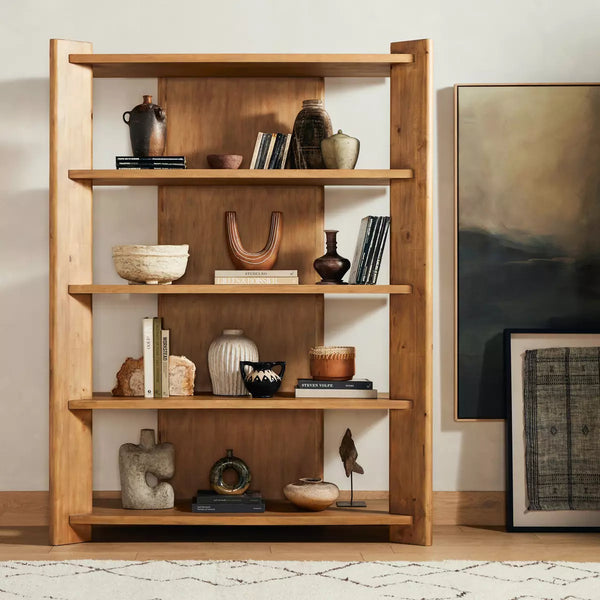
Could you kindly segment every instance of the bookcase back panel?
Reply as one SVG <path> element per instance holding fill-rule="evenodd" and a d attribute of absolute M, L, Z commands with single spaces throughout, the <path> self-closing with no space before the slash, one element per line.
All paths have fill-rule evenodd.
<path fill-rule="evenodd" d="M 205 157 L 210 154 L 238 154 L 244 157 L 241 167 L 248 169 L 258 132 L 273 133 L 291 133 L 296 115 L 301 109 L 303 99 L 323 98 L 324 90 L 323 80 L 319 78 L 168 78 L 159 80 L 160 105 L 167 111 L 167 154 L 174 155 L 185 154 L 188 168 L 210 168 Z"/>
<path fill-rule="evenodd" d="M 226 449 L 231 448 L 236 456 L 245 461 L 251 470 L 252 478 L 251 488 L 260 490 L 266 499 L 283 499 L 282 486 L 303 476 L 322 477 L 323 431 L 323 411 L 283 410 L 248 410 L 178 411 L 158 411 L 163 417 L 159 422 L 160 440 L 176 443 L 175 476 L 170 482 L 174 487 L 177 498 L 184 499 L 192 497 L 198 488 L 209 489 L 209 472 L 212 465 L 226 454 Z M 163 418 L 169 412 L 168 419 Z"/>
<path fill-rule="evenodd" d="M 248 251 L 260 251 L 267 242 L 271 211 L 283 212 L 283 237 L 275 269 L 297 269 L 301 283 L 313 283 L 319 279 L 311 264 L 323 251 L 323 187 L 173 187 L 159 188 L 158 243 L 190 245 L 190 257 L 185 276 L 175 283 L 213 283 L 214 269 L 234 269 L 226 246 L 225 211 L 236 210 L 242 243 Z M 295 478 L 322 473 L 322 411 L 210 411 L 204 415 L 196 411 L 159 411 L 159 428 L 162 440 L 173 442 L 179 449 L 174 483 L 177 495 L 185 498 L 207 482 L 208 469 L 229 447 L 250 464 L 256 484 L 266 497 L 280 498 L 282 486 Z M 303 99 L 324 97 L 322 78 L 249 79 L 243 78 L 177 78 L 159 80 L 159 102 L 168 113 L 167 155 L 186 155 L 188 168 L 207 168 L 206 154 L 231 153 L 244 155 L 243 168 L 248 167 L 258 131 L 290 133 Z M 184 295 L 159 297 L 159 312 L 171 334 L 172 353 L 186 356 L 196 364 L 196 391 L 211 391 L 207 361 L 208 345 L 224 329 L 241 329 L 257 343 L 261 360 L 285 360 L 288 364 L 281 391 L 292 391 L 297 378 L 309 375 L 308 349 L 323 342 L 323 296 Z"/>

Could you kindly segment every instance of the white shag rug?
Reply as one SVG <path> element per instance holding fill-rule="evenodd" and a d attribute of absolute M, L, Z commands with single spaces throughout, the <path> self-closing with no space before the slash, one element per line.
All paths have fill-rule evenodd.
<path fill-rule="evenodd" d="M 113 561 L 75 560 L 50 562 L 40 561 L 20 561 L 0 562 L 0 598 L 36 600 L 320 600 L 379 599 L 426 600 L 600 600 L 600 563 L 534 562 L 486 562 L 464 561 L 416 562 L 353 562 L 171 561 Z"/>

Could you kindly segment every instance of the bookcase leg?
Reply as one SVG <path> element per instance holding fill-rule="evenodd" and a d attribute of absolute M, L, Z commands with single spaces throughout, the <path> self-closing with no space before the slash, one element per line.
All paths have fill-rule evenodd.
<path fill-rule="evenodd" d="M 390 541 L 427 545 L 431 544 L 432 482 L 432 232 L 432 119 L 431 40 L 392 43 L 390 52 L 414 54 L 414 61 L 408 64 L 391 66 L 390 168 L 410 167 L 415 171 L 413 179 L 392 182 L 390 186 L 390 212 L 391 218 L 390 241 L 390 284 L 409 283 L 414 288 L 411 295 L 391 295 L 390 300 L 390 397 L 395 398 L 410 398 L 414 402 L 411 410 L 391 410 L 389 415 L 390 429 L 390 513 L 411 514 L 414 522 L 410 527 L 390 526 Z"/>
<path fill-rule="evenodd" d="M 68 179 L 69 168 L 92 168 L 92 68 L 69 63 L 69 53 L 91 53 L 93 47 L 89 43 L 64 40 L 50 40 L 50 183 L 49 187 L 50 223 L 50 383 L 49 405 L 50 544 L 66 544 L 90 540 L 90 526 L 75 529 L 69 525 L 70 514 L 89 513 L 92 508 L 92 415 L 90 410 L 69 411 L 68 400 L 92 397 L 92 296 L 70 296 L 68 286 L 72 283 L 92 283 L 92 190 L 90 182 L 76 182 Z"/>

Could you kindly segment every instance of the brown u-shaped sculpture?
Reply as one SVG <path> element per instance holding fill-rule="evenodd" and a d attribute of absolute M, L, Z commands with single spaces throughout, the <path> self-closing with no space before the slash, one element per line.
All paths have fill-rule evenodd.
<path fill-rule="evenodd" d="M 235 266 L 240 269 L 255 270 L 268 270 L 272 268 L 276 262 L 281 241 L 282 236 L 283 214 L 278 211 L 271 212 L 271 219 L 269 235 L 267 243 L 261 251 L 257 252 L 249 252 L 242 245 L 237 224 L 236 211 L 226 211 L 226 225 L 228 245 L 231 258 Z"/>

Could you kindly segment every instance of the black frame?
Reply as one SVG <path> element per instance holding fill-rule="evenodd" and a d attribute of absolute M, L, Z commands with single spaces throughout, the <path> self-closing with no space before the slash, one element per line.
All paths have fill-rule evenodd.
<path fill-rule="evenodd" d="M 561 527 L 549 526 L 535 527 L 514 525 L 513 485 L 512 414 L 512 406 L 511 383 L 512 374 L 511 369 L 511 334 L 569 334 L 573 335 L 580 334 L 593 334 L 600 335 L 600 329 L 567 329 L 569 330 L 516 328 L 514 329 L 504 329 L 503 336 L 504 370 L 504 396 L 506 400 L 506 530 L 510 532 L 600 532 L 600 527 L 596 526 L 584 527 Z"/>

